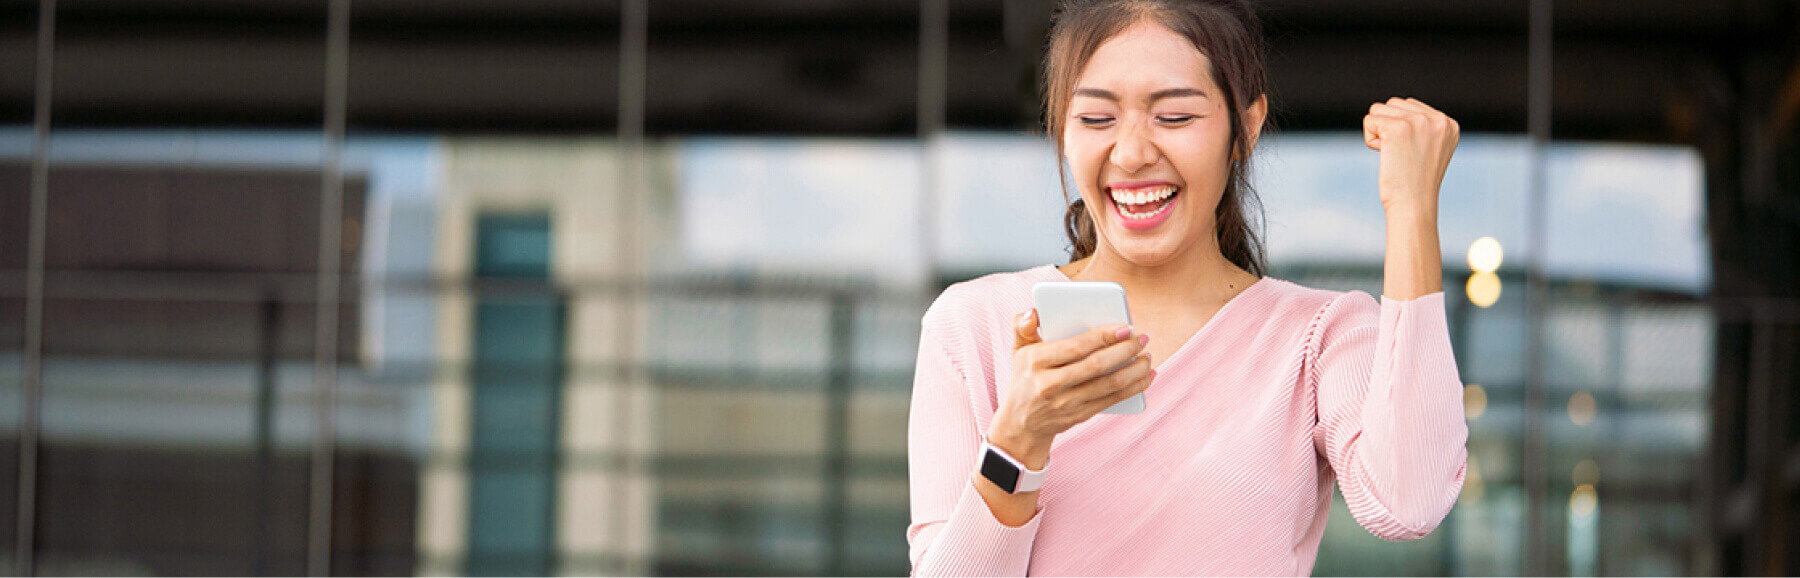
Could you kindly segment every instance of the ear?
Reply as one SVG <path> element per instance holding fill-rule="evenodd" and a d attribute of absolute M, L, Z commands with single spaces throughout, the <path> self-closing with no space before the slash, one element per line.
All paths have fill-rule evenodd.
<path fill-rule="evenodd" d="M 1247 135 L 1246 141 L 1252 152 L 1257 142 L 1267 114 L 1268 106 L 1266 95 L 1260 95 L 1245 109 L 1242 119 L 1246 126 Z M 1250 151 L 1234 151 L 1234 159 L 1246 158 Z"/>

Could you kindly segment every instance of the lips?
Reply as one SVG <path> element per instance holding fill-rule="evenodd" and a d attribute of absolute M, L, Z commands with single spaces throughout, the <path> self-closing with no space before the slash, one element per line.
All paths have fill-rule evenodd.
<path fill-rule="evenodd" d="M 1117 185 L 1106 189 L 1122 225 L 1130 230 L 1145 230 L 1153 228 L 1165 220 L 1170 213 L 1180 190 L 1176 185 L 1165 183 L 1124 183 L 1125 187 Z"/>

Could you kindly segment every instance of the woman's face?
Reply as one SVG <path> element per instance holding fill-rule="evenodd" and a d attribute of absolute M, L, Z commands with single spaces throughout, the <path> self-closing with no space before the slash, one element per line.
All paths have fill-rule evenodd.
<path fill-rule="evenodd" d="M 1135 265 L 1148 267 L 1166 264 L 1198 248 L 1214 246 L 1215 212 L 1229 176 L 1228 165 L 1232 157 L 1230 117 L 1221 89 L 1212 80 L 1210 62 L 1187 39 L 1154 22 L 1142 21 L 1101 44 L 1077 79 L 1062 136 L 1069 167 L 1097 229 L 1099 253 L 1112 253 Z M 1260 127 L 1261 99 L 1245 119 L 1250 127 Z"/>

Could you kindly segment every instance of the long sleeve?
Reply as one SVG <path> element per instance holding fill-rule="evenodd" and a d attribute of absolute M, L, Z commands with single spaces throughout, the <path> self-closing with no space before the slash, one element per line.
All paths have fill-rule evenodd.
<path fill-rule="evenodd" d="M 1327 304 L 1315 319 L 1315 380 L 1318 422 L 1313 435 L 1317 449 L 1326 455 L 1355 520 L 1373 534 L 1386 540 L 1410 540 L 1425 536 L 1437 526 L 1457 500 L 1466 470 L 1468 429 L 1463 416 L 1461 383 L 1450 344 L 1442 291 L 1404 302 L 1383 297 L 1379 309 L 1367 293 L 1349 292 Z"/>
<path fill-rule="evenodd" d="M 1026 572 L 1043 507 L 1023 526 L 1015 528 L 1000 524 L 972 484 L 982 435 L 973 413 L 971 385 L 963 376 L 930 319 L 940 312 L 928 313 L 921 340 L 913 387 L 908 432 L 908 458 L 912 522 L 907 530 L 913 574 L 971 576 L 1000 575 L 1023 576 Z"/>

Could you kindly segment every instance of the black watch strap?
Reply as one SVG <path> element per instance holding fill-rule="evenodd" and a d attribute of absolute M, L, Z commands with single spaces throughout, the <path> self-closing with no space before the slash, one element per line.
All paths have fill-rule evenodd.
<path fill-rule="evenodd" d="M 1024 465 L 1004 451 L 988 443 L 983 443 L 980 469 L 981 475 L 1009 494 L 1036 491 L 1042 487 L 1047 469 L 1034 471 L 1026 469 Z"/>

